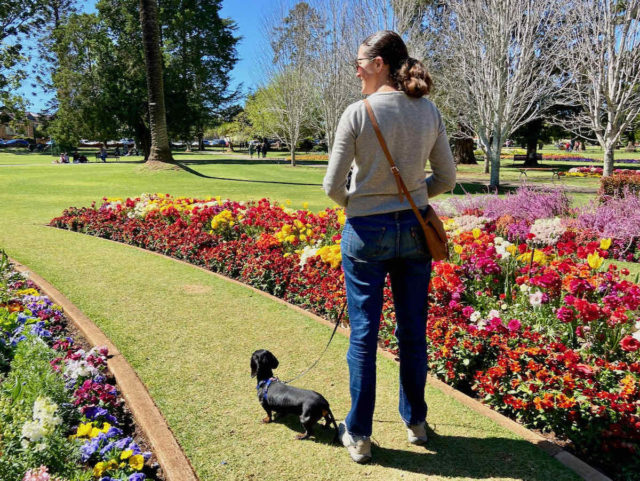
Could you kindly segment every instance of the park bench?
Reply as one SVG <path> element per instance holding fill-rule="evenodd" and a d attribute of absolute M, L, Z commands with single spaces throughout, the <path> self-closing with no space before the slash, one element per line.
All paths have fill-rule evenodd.
<path fill-rule="evenodd" d="M 110 153 L 108 152 L 106 156 L 105 160 L 111 158 L 117 160 L 121 159 L 120 158 L 120 156 L 115 154 L 116 153 Z M 98 161 L 101 159 L 100 156 L 100 152 L 96 152 L 95 154 L 95 158 L 97 162 Z"/>
<path fill-rule="evenodd" d="M 520 174 L 519 179 L 522 180 L 522 176 L 527 177 L 527 172 L 532 171 L 551 172 L 552 176 L 552 181 L 560 178 L 559 174 L 562 169 L 551 167 L 547 168 L 543 167 L 519 167 Z"/>
<path fill-rule="evenodd" d="M 516 153 L 513 157 L 513 161 L 512 165 L 515 165 L 515 162 L 520 161 L 518 162 L 523 162 L 527 160 L 527 155 L 517 154 Z M 542 154 L 537 152 L 536 157 L 537 161 L 542 161 Z"/>

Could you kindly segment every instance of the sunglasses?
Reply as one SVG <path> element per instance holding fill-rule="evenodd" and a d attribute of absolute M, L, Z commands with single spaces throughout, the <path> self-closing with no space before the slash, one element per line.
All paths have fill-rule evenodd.
<path fill-rule="evenodd" d="M 361 66 L 359 62 L 362 60 L 367 60 L 371 61 L 376 57 L 365 57 L 363 58 L 356 58 L 353 62 L 354 66 L 356 70 Z"/>

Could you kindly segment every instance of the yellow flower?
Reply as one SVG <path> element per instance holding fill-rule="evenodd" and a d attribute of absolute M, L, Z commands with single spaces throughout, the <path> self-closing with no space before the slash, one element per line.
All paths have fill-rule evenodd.
<path fill-rule="evenodd" d="M 600 257 L 598 253 L 594 251 L 594 253 L 588 255 L 587 258 L 589 266 L 593 269 L 597 269 L 601 266 L 604 261 L 604 259 Z"/>
<path fill-rule="evenodd" d="M 81 423 L 78 427 L 76 434 L 77 437 L 85 437 L 90 436 L 91 433 L 93 428 L 92 423 L 87 423 L 85 424 Z"/>
<path fill-rule="evenodd" d="M 102 432 L 99 428 L 95 427 L 93 427 L 90 434 L 90 438 L 94 438 L 100 435 Z"/>
<path fill-rule="evenodd" d="M 474 239 L 478 239 L 479 238 L 481 234 L 481 230 L 478 228 L 474 228 L 472 231 L 472 232 Z"/>
<path fill-rule="evenodd" d="M 129 466 L 135 470 L 139 470 L 138 471 L 142 469 L 144 465 L 144 459 L 142 455 L 136 454 L 138 455 L 131 456 L 129 459 Z"/>
<path fill-rule="evenodd" d="M 309 205 L 308 202 L 303 202 L 302 207 L 303 205 L 303 209 L 307 210 Z"/>
<path fill-rule="evenodd" d="M 307 240 L 307 236 L 303 234 L 301 234 L 299 238 L 300 238 L 301 241 L 305 242 Z"/>
<path fill-rule="evenodd" d="M 120 459 L 125 460 L 129 458 L 133 455 L 133 451 L 129 449 L 122 452 L 120 456 Z"/>
<path fill-rule="evenodd" d="M 612 240 L 611 238 L 604 238 L 606 239 L 601 239 L 600 245 L 600 249 L 607 250 L 611 246 Z"/>
<path fill-rule="evenodd" d="M 509 245 L 506 250 L 512 255 L 516 255 L 515 254 L 517 250 L 517 247 L 514 245 Z"/>
<path fill-rule="evenodd" d="M 456 254 L 460 255 L 463 251 L 463 247 L 461 245 L 457 244 L 454 245 L 454 250 Z"/>
<path fill-rule="evenodd" d="M 287 206 L 291 206 L 292 203 L 290 199 L 286 199 L 285 203 L 286 203 Z"/>
<path fill-rule="evenodd" d="M 116 460 L 112 459 L 108 461 L 106 470 L 113 470 L 118 468 L 118 463 Z"/>
<path fill-rule="evenodd" d="M 540 265 L 546 264 L 548 260 L 547 256 L 543 252 L 536 250 L 533 257 L 533 261 Z M 531 261 L 531 252 L 527 252 L 520 255 L 516 258 L 521 262 L 530 263 Z"/>
<path fill-rule="evenodd" d="M 109 423 L 105 422 L 103 425 L 102 431 L 103 433 L 107 433 L 111 428 L 112 427 Z"/>
<path fill-rule="evenodd" d="M 99 462 L 94 466 L 93 471 L 93 476 L 96 477 L 101 477 L 104 472 L 106 469 L 106 463 L 102 462 Z"/>

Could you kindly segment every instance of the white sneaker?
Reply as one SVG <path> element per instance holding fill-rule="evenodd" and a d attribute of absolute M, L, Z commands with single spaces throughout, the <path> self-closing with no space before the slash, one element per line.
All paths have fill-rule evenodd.
<path fill-rule="evenodd" d="M 353 461 L 360 464 L 368 463 L 371 459 L 371 442 L 369 437 L 363 436 L 352 435 L 348 432 L 344 423 L 339 423 L 339 436 L 342 443 L 347 449 Z"/>
<path fill-rule="evenodd" d="M 414 425 L 407 425 L 408 441 L 413 444 L 418 445 L 425 445 L 428 439 L 426 431 L 426 422 L 418 424 Z"/>

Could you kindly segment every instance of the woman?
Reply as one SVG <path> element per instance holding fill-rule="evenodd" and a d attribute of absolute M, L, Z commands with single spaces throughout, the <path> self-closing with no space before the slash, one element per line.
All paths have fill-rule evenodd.
<path fill-rule="evenodd" d="M 347 355 L 350 379 L 351 409 L 341 427 L 340 438 L 354 461 L 364 463 L 371 459 L 371 436 L 375 399 L 376 353 L 385 279 L 390 274 L 396 314 L 400 364 L 399 412 L 408 430 L 408 438 L 411 443 L 424 444 L 427 439 L 425 422 L 427 411 L 424 395 L 427 371 L 426 333 L 427 295 L 431 264 L 419 223 L 406 198 L 398 194 L 398 187 L 370 121 L 363 100 L 348 106 L 339 122 L 324 184 L 325 192 L 336 202 L 345 207 L 347 219 L 342 235 L 341 248 L 351 330 L 349 349 Z M 380 31 L 368 37 L 359 48 L 355 65 L 363 94 L 367 95 L 384 138 L 415 203 L 424 214 L 429 198 L 452 189 L 455 184 L 455 166 L 442 119 L 435 105 L 425 98 L 432 84 L 429 74 L 420 62 L 410 57 L 400 36 L 392 31 Z M 428 158 L 433 174 L 425 179 L 425 166 Z M 353 163 L 354 167 L 349 188 L 346 179 Z"/>

